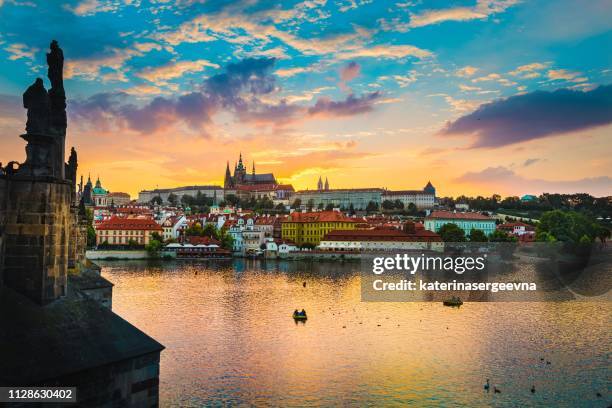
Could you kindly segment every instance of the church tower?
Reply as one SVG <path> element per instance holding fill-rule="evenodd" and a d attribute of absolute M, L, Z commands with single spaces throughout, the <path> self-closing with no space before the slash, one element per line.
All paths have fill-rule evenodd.
<path fill-rule="evenodd" d="M 327 176 L 326 178 L 324 188 L 325 191 L 328 191 L 329 189 L 329 184 Z"/>
<path fill-rule="evenodd" d="M 320 175 L 317 185 L 317 190 L 322 191 L 323 189 L 323 184 L 321 176 Z"/>
<path fill-rule="evenodd" d="M 242 155 L 240 152 L 239 160 L 234 173 L 234 183 L 236 184 L 240 184 L 243 182 L 246 175 L 246 169 L 243 163 Z"/>
<path fill-rule="evenodd" d="M 229 161 L 227 161 L 226 172 L 225 171 L 224 184 L 224 188 L 228 189 L 229 188 L 233 188 L 233 180 L 231 174 L 229 165 Z"/>

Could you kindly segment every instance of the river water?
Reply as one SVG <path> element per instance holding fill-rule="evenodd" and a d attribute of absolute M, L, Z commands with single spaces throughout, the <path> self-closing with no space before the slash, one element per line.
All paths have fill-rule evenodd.
<path fill-rule="evenodd" d="M 121 316 L 166 346 L 161 357 L 160 406 L 194 407 L 207 405 L 260 406 L 503 406 L 608 407 L 612 402 L 610 387 L 611 323 L 610 303 L 562 302 L 466 303 L 459 309 L 443 307 L 440 303 L 373 303 L 361 301 L 359 263 L 285 262 L 235 259 L 226 261 L 189 262 L 100 261 L 102 275 L 114 283 L 113 310 Z M 308 322 L 296 324 L 291 316 L 293 310 L 303 308 L 308 312 Z M 483 385 L 487 377 L 502 393 L 484 392 Z M 537 392 L 529 392 L 533 384 Z"/>

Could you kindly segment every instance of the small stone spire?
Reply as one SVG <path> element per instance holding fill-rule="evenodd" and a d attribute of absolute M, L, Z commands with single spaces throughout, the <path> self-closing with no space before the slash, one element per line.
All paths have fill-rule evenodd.
<path fill-rule="evenodd" d="M 255 163 L 253 160 L 252 169 L 252 174 L 255 175 Z"/>

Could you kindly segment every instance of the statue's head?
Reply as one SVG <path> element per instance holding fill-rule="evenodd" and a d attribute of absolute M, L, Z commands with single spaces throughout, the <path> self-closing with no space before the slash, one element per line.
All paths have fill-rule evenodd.
<path fill-rule="evenodd" d="M 44 86 L 44 84 L 42 78 L 37 78 L 35 81 L 35 85 L 39 87 Z"/>
<path fill-rule="evenodd" d="M 57 49 L 59 46 L 58 47 L 58 42 L 56 40 L 52 40 L 51 45 L 50 43 L 50 47 L 53 51 L 53 49 Z"/>

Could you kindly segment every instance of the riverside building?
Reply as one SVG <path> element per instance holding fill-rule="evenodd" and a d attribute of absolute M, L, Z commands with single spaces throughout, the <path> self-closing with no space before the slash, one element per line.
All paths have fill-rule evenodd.
<path fill-rule="evenodd" d="M 281 228 L 281 235 L 282 239 L 291 241 L 299 245 L 306 244 L 318 245 L 323 237 L 331 231 L 338 230 L 355 230 L 357 221 L 337 211 L 322 211 L 320 212 L 292 212 L 286 219 L 282 221 Z"/>
<path fill-rule="evenodd" d="M 424 221 L 425 229 L 437 233 L 445 224 L 454 223 L 462 229 L 467 236 L 472 229 L 478 229 L 482 231 L 488 236 L 492 234 L 495 231 L 496 227 L 495 219 L 476 212 L 462 212 L 440 211 L 433 211 Z"/>

